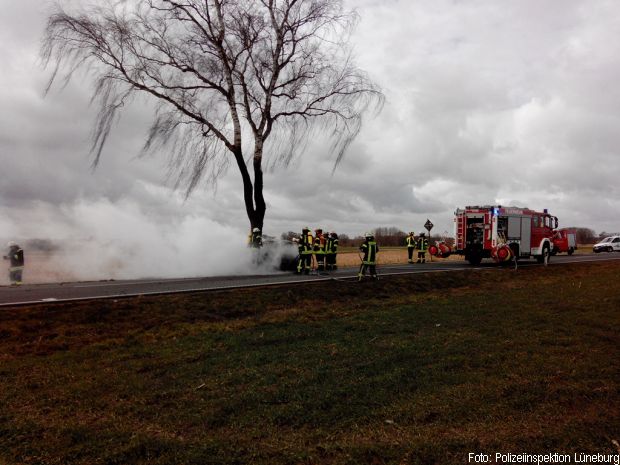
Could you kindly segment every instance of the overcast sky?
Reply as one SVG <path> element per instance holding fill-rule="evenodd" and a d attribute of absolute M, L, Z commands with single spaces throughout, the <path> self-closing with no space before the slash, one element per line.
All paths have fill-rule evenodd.
<path fill-rule="evenodd" d="M 353 40 L 358 63 L 383 88 L 387 101 L 382 113 L 367 121 L 340 168 L 332 176 L 333 158 L 319 143 L 287 169 L 277 169 L 266 174 L 265 196 L 268 204 L 265 232 L 274 235 L 306 225 L 356 235 L 378 226 L 393 226 L 418 232 L 428 217 L 436 224 L 435 232 L 452 231 L 452 212 L 467 204 L 513 204 L 538 209 L 548 208 L 564 226 L 590 227 L 597 231 L 620 231 L 620 53 L 620 9 L 616 1 L 461 0 L 355 0 L 361 19 Z M 104 151 L 100 167 L 92 172 L 88 145 L 96 109 L 89 106 L 90 84 L 88 78 L 76 78 L 65 88 L 42 95 L 50 71 L 42 68 L 38 52 L 49 3 L 43 0 L 0 0 L 0 162 L 0 238 L 46 238 L 82 241 L 94 240 L 133 248 L 147 233 L 159 236 L 150 246 L 168 248 L 171 242 L 184 241 L 190 224 L 211 231 L 241 241 L 248 227 L 241 195 L 241 179 L 232 166 L 216 189 L 199 188 L 187 202 L 167 186 L 165 156 L 136 157 L 151 119 L 148 102 L 140 102 L 126 109 Z"/>

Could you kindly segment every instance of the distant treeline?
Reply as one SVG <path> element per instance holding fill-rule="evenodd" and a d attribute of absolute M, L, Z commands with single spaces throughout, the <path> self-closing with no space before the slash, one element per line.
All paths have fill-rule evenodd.
<path fill-rule="evenodd" d="M 618 233 L 610 233 L 603 231 L 597 235 L 593 229 L 587 228 L 583 228 L 575 227 L 567 229 L 574 229 L 576 232 L 576 239 L 578 244 L 592 244 L 597 242 L 606 237 L 614 235 L 618 235 Z"/>
<path fill-rule="evenodd" d="M 403 231 L 396 227 L 379 227 L 374 229 L 371 229 L 378 243 L 383 246 L 405 246 L 405 239 L 409 232 Z M 597 242 L 601 239 L 613 235 L 620 235 L 617 233 L 609 233 L 604 231 L 597 235 L 594 230 L 588 228 L 572 227 L 576 232 L 577 240 L 577 244 L 592 244 Z M 357 247 L 364 241 L 364 237 L 360 235 L 353 237 L 343 233 L 338 235 L 339 239 L 339 245 L 342 247 Z M 444 241 L 453 246 L 454 240 L 450 233 L 447 237 L 444 235 L 432 234 L 430 237 L 430 244 L 439 241 Z M 282 239 L 287 240 L 294 238 L 299 237 L 299 233 L 290 231 L 281 235 Z M 421 231 L 414 231 L 416 238 L 422 232 L 427 232 L 423 230 Z"/>
<path fill-rule="evenodd" d="M 408 233 L 403 231 L 396 227 L 378 227 L 380 228 L 370 229 L 379 245 L 386 247 L 392 247 L 405 246 L 405 239 Z M 363 243 L 365 239 L 362 235 L 351 237 L 344 233 L 338 234 L 339 244 L 340 247 L 357 247 Z M 452 245 L 454 240 L 450 237 L 445 237 L 437 235 L 431 235 L 431 243 L 436 241 L 443 240 Z M 281 235 L 282 239 L 287 240 L 299 237 L 299 233 L 290 231 Z M 415 232 L 415 236 L 418 237 L 419 232 Z M 423 232 L 427 233 L 424 229 Z"/>

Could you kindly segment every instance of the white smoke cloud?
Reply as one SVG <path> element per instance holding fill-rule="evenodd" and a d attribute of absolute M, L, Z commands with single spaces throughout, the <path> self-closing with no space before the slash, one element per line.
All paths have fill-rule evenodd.
<path fill-rule="evenodd" d="M 1 212 L 0 227 L 5 245 L 8 240 L 16 241 L 25 249 L 26 257 L 25 282 L 46 282 L 117 279 L 167 278 L 270 273 L 278 269 L 282 253 L 292 254 L 292 250 L 283 246 L 270 248 L 269 256 L 258 265 L 254 250 L 247 247 L 247 236 L 245 231 L 214 221 L 203 215 L 182 211 L 178 214 L 164 217 L 154 212 L 145 211 L 137 202 L 128 199 L 115 202 L 102 198 L 95 201 L 84 199 L 57 209 L 41 203 L 35 206 L 23 216 L 24 222 L 7 211 Z M 35 240 L 42 241 L 53 247 L 51 252 L 27 248 Z M 179 209 L 183 211 L 183 204 L 174 198 L 170 202 L 178 202 Z"/>

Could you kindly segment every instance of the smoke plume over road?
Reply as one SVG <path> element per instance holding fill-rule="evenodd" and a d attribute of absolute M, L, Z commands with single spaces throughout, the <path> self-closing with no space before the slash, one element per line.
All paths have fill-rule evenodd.
<path fill-rule="evenodd" d="M 219 223 L 202 216 L 183 214 L 164 217 L 146 212 L 133 202 L 127 201 L 113 203 L 107 199 L 94 202 L 83 201 L 60 209 L 62 214 L 54 214 L 42 205 L 35 223 L 31 214 L 21 220 L 4 214 L 0 220 L 2 246 L 9 240 L 17 241 L 26 251 L 25 282 L 54 282 L 88 280 L 185 277 L 252 274 L 273 270 L 279 259 L 277 253 L 270 256 L 270 260 L 258 268 L 254 263 L 253 250 L 246 248 L 246 232 Z M 1 273 L 0 284 L 8 283 L 6 273 Z"/>

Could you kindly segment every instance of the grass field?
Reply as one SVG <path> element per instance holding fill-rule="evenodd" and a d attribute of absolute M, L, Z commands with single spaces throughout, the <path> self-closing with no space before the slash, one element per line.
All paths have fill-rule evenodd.
<path fill-rule="evenodd" d="M 406 264 L 408 259 L 406 247 L 381 247 L 377 258 L 379 264 Z M 337 257 L 337 262 L 339 267 L 359 267 L 361 260 L 358 249 L 351 247 L 344 247 L 339 249 Z M 446 261 L 464 261 L 464 256 L 455 254 L 445 258 L 432 258 L 428 252 L 426 256 L 426 261 L 435 261 L 439 262 Z M 588 245 L 578 246 L 578 248 L 574 253 L 581 254 L 592 253 L 592 246 Z M 412 257 L 417 260 L 417 249 Z M 564 252 L 562 255 L 566 255 Z"/>
<path fill-rule="evenodd" d="M 340 464 L 465 464 L 468 452 L 581 452 L 620 453 L 613 441 L 620 441 L 620 350 L 617 339 L 620 322 L 620 263 L 554 266 L 394 277 L 362 284 L 337 281 L 300 286 L 6 309 L 0 310 L 0 464 Z"/>

